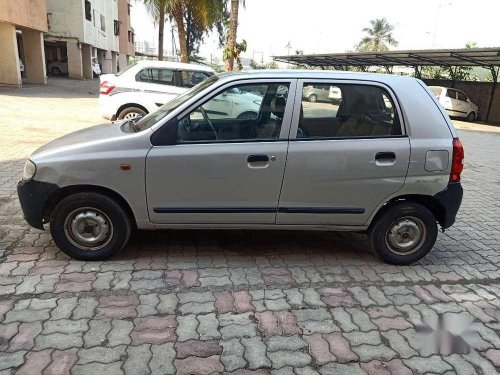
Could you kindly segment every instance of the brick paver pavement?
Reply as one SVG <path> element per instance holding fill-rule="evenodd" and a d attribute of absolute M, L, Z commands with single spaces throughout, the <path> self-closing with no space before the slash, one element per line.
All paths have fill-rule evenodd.
<path fill-rule="evenodd" d="M 244 231 L 174 231 L 134 233 L 130 243 L 121 254 L 106 262 L 83 262 L 70 259 L 55 247 L 49 233 L 30 228 L 23 220 L 15 190 L 25 158 L 39 145 L 58 135 L 89 124 L 68 119 L 66 125 L 44 119 L 38 124 L 34 115 L 19 114 L 19 122 L 6 121 L 0 108 L 0 374 L 173 374 L 233 373 L 238 374 L 399 374 L 424 373 L 495 374 L 500 368 L 500 202 L 500 134 L 460 131 L 467 158 L 463 180 L 465 198 L 455 226 L 439 236 L 436 246 L 424 260 L 412 266 L 402 267 L 385 265 L 368 253 L 366 239 L 362 234 Z M 416 342 L 415 324 L 423 318 L 429 319 L 445 312 L 476 319 L 473 340 L 477 349 L 469 354 L 435 354 L 430 345 L 420 348 Z M 71 104 L 92 111 L 95 95 L 86 93 L 81 102 Z M 0 100 L 12 104 L 18 101 L 0 91 Z M 37 97 L 41 104 L 52 99 Z"/>

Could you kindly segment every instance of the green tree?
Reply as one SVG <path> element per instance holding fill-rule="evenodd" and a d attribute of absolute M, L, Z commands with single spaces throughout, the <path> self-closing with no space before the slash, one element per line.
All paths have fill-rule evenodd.
<path fill-rule="evenodd" d="M 176 26 L 179 41 L 180 57 L 181 62 L 189 62 L 188 37 L 188 33 L 186 25 L 186 19 L 188 17 L 189 27 L 194 27 L 197 31 L 194 33 L 200 37 L 199 30 L 205 31 L 209 30 L 224 16 L 224 0 L 143 0 L 146 7 L 159 27 L 158 46 L 158 59 L 163 61 L 164 25 L 167 17 L 174 21 Z"/>
<path fill-rule="evenodd" d="M 388 51 L 390 46 L 397 46 L 398 42 L 393 38 L 392 33 L 394 27 L 388 23 L 388 22 L 385 18 L 370 20 L 371 26 L 363 29 L 363 32 L 367 34 L 361 41 L 357 46 L 356 50 L 362 52 L 369 51 Z"/>

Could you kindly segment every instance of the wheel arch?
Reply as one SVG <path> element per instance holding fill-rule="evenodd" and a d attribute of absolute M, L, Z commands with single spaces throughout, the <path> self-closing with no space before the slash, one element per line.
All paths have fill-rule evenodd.
<path fill-rule="evenodd" d="M 45 204 L 43 211 L 43 223 L 49 222 L 52 212 L 59 201 L 75 193 L 86 193 L 88 192 L 99 193 L 113 199 L 124 208 L 129 216 L 131 224 L 135 228 L 137 228 L 137 224 L 135 216 L 130 206 L 123 196 L 112 189 L 96 185 L 72 185 L 60 188 L 52 193 Z"/>
<path fill-rule="evenodd" d="M 427 195 L 413 194 L 407 194 L 409 195 L 404 195 L 393 198 L 380 207 L 369 223 L 370 229 L 376 221 L 390 208 L 395 205 L 400 203 L 407 202 L 415 203 L 420 204 L 430 210 L 434 216 L 437 222 L 441 225 L 445 222 L 446 216 L 445 210 L 439 202 L 434 196 Z"/>

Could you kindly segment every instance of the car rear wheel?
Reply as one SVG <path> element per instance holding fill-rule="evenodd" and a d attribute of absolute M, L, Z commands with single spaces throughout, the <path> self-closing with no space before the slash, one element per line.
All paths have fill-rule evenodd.
<path fill-rule="evenodd" d="M 62 76 L 62 72 L 61 69 L 57 68 L 58 67 L 54 67 L 52 68 L 51 69 L 51 74 L 55 76 Z"/>
<path fill-rule="evenodd" d="M 309 101 L 312 102 L 316 102 L 317 100 L 317 95 L 315 94 L 311 94 L 308 98 Z"/>
<path fill-rule="evenodd" d="M 469 122 L 474 122 L 476 120 L 476 116 L 475 112 L 472 112 L 467 115 L 466 120 Z"/>
<path fill-rule="evenodd" d="M 136 107 L 128 107 L 123 110 L 119 113 L 118 118 L 120 120 L 129 120 L 144 116 L 148 113 L 147 112 L 140 108 Z"/>
<path fill-rule="evenodd" d="M 406 202 L 397 204 L 389 208 L 373 225 L 370 230 L 370 243 L 373 249 L 383 261 L 391 264 L 408 265 L 422 258 L 431 250 L 435 243 L 437 238 L 438 229 L 436 220 L 432 212 L 425 207 L 419 204 Z"/>
<path fill-rule="evenodd" d="M 76 193 L 61 200 L 53 210 L 50 221 L 51 234 L 57 246 L 66 254 L 76 259 L 83 260 L 104 260 L 123 248 L 127 242 L 131 231 L 131 225 L 129 216 L 122 206 L 114 200 L 104 195 L 97 193 Z"/>

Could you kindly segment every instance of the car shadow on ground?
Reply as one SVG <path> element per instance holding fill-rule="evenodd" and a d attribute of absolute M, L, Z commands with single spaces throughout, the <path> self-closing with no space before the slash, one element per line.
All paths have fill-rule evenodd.
<path fill-rule="evenodd" d="M 126 260 L 144 257 L 173 256 L 228 256 L 279 257 L 291 258 L 303 256 L 322 256 L 328 254 L 329 257 L 341 257 L 343 263 L 358 260 L 371 262 L 375 259 L 370 251 L 367 236 L 361 233 L 314 231 L 266 230 L 222 230 L 218 229 L 190 230 L 181 230 L 134 231 L 126 247 L 111 259 L 116 260 Z"/>

